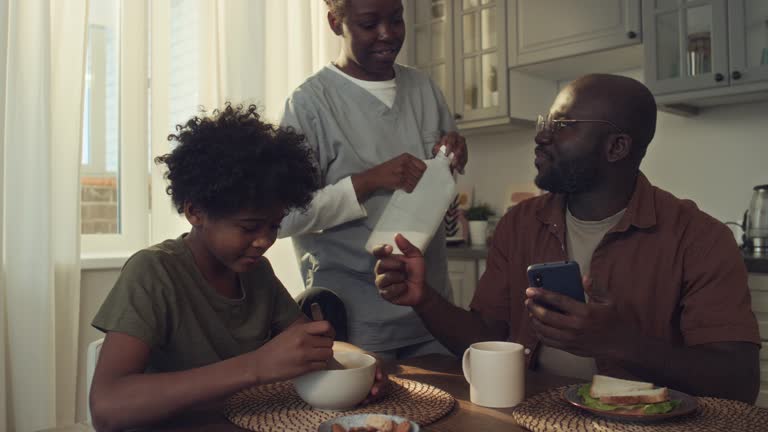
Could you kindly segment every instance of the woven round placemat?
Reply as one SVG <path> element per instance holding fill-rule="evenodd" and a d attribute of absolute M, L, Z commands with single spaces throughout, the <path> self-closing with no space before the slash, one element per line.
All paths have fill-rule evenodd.
<path fill-rule="evenodd" d="M 433 386 L 410 380 L 392 377 L 389 393 L 379 401 L 353 410 L 338 412 L 315 410 L 300 398 L 291 383 L 285 382 L 255 387 L 237 393 L 225 402 L 224 415 L 233 423 L 239 427 L 258 432 L 297 432 L 316 431 L 321 422 L 343 415 L 371 413 L 396 415 L 407 418 L 421 425 L 427 425 L 441 418 L 452 410 L 455 400 L 450 394 Z"/>
<path fill-rule="evenodd" d="M 768 410 L 741 402 L 723 399 L 702 397 L 697 399 L 699 406 L 696 412 L 689 415 L 668 419 L 655 423 L 636 423 L 613 420 L 592 414 L 571 405 L 563 399 L 562 392 L 569 387 L 561 387 L 537 395 L 522 402 L 513 410 L 513 417 L 520 425 L 533 432 L 658 432 L 678 431 L 683 432 L 723 432 L 727 431 L 750 432 L 768 432 Z"/>

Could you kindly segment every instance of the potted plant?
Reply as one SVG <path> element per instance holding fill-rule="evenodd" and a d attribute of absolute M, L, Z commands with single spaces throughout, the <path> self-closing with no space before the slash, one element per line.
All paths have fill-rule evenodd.
<path fill-rule="evenodd" d="M 478 246 L 484 246 L 486 243 L 486 236 L 489 216 L 490 217 L 495 215 L 495 213 L 489 205 L 485 203 L 479 203 L 467 209 L 465 213 L 465 216 L 469 222 L 470 244 Z"/>

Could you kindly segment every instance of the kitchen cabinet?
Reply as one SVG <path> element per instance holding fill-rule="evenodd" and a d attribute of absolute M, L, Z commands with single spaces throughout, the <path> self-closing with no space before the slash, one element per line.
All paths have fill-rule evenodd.
<path fill-rule="evenodd" d="M 727 7 L 726 0 L 711 0 L 691 2 L 685 2 L 678 0 L 656 0 L 643 3 L 643 23 L 646 36 L 645 51 L 646 57 L 645 80 L 647 86 L 657 95 L 667 93 L 728 86 L 728 76 L 727 29 Z"/>
<path fill-rule="evenodd" d="M 449 278 L 453 292 L 453 302 L 455 305 L 468 310 L 473 295 L 476 288 L 477 281 L 476 260 L 453 259 L 448 261 L 448 270 Z"/>
<path fill-rule="evenodd" d="M 510 0 L 508 12 L 508 48 L 509 64 L 512 68 L 528 66 L 520 69 L 553 79 L 573 78 L 584 73 L 593 72 L 597 66 L 604 71 L 620 71 L 640 67 L 642 60 L 642 33 L 640 13 L 640 0 L 583 0 L 576 2 L 569 0 Z"/>
<path fill-rule="evenodd" d="M 409 11 L 406 21 L 408 35 L 405 40 L 409 43 L 410 59 L 410 63 L 417 68 L 429 74 L 442 91 L 452 112 L 455 112 L 453 94 L 454 82 L 453 77 L 454 73 L 453 30 L 453 0 L 417 0 L 407 3 Z"/>
<path fill-rule="evenodd" d="M 765 408 L 768 408 L 768 342 L 766 342 L 765 337 L 763 337 L 762 348 L 760 351 L 761 382 L 758 396 L 755 405 Z"/>
<path fill-rule="evenodd" d="M 476 289 L 478 280 L 485 271 L 486 263 L 486 259 L 448 259 L 448 268 L 449 278 L 453 292 L 453 303 L 458 306 L 468 310 Z"/>
<path fill-rule="evenodd" d="M 695 113 L 695 108 L 726 103 L 754 101 L 768 99 L 768 2 L 760 0 L 656 0 L 643 2 L 642 8 L 645 43 L 645 82 L 657 97 L 657 102 L 661 105 L 688 107 Z"/>
<path fill-rule="evenodd" d="M 752 308 L 758 321 L 759 330 L 762 341 L 762 348 L 760 352 L 760 368 L 761 372 L 760 379 L 760 390 L 756 405 L 763 407 L 768 408 L 768 275 L 762 274 L 750 273 L 748 282 L 751 290 L 752 302 Z"/>
<path fill-rule="evenodd" d="M 768 1 L 762 0 L 729 0 L 728 4 L 729 56 L 731 85 L 741 85 L 768 81 Z"/>
<path fill-rule="evenodd" d="M 454 40 L 455 54 L 454 79 L 455 111 L 460 117 L 460 122 L 467 123 L 497 119 L 504 123 L 508 118 L 507 60 L 506 37 L 506 0 L 457 0 L 452 2 L 454 7 Z"/>
<path fill-rule="evenodd" d="M 460 130 L 517 123 L 532 127 L 532 119 L 516 119 L 510 117 L 506 38 L 506 0 L 419 0 L 407 3 L 406 19 L 408 38 L 409 61 L 414 66 L 428 73 L 443 91 L 448 104 L 455 116 Z"/>

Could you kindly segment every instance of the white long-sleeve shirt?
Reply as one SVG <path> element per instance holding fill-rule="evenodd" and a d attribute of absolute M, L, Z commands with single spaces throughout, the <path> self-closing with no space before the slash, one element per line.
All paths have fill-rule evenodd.
<path fill-rule="evenodd" d="M 296 210 L 289 213 L 283 220 L 278 235 L 279 239 L 314 232 L 320 232 L 325 229 L 368 216 L 365 209 L 358 201 L 350 175 L 317 191 L 312 201 L 304 212 Z"/>

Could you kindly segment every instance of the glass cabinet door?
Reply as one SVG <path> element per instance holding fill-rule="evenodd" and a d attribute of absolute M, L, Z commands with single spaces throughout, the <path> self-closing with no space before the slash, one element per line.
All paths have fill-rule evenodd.
<path fill-rule="evenodd" d="M 455 92 L 456 113 L 464 120 L 475 120 L 506 116 L 508 112 L 507 99 L 506 76 L 507 72 L 505 40 L 506 36 L 505 32 L 506 2 L 499 0 L 456 0 L 454 5 L 456 17 L 455 22 L 456 26 L 454 43 L 456 47 L 455 70 L 456 81 Z"/>
<path fill-rule="evenodd" d="M 452 0 L 414 0 L 413 22 L 410 26 L 413 32 L 406 38 L 414 38 L 415 42 L 411 45 L 415 51 L 413 55 L 414 67 L 427 72 L 440 88 L 444 94 L 450 108 L 455 111 L 453 100 L 453 57 L 451 31 L 452 15 Z"/>
<path fill-rule="evenodd" d="M 728 85 L 729 81 L 726 22 L 726 0 L 649 0 L 643 2 L 643 19 L 645 28 L 646 84 L 657 94 L 703 89 Z"/>
<path fill-rule="evenodd" d="M 729 21 L 730 75 L 731 85 L 754 82 L 768 79 L 768 0 L 732 0 L 728 2 L 729 9 L 728 13 Z"/>

